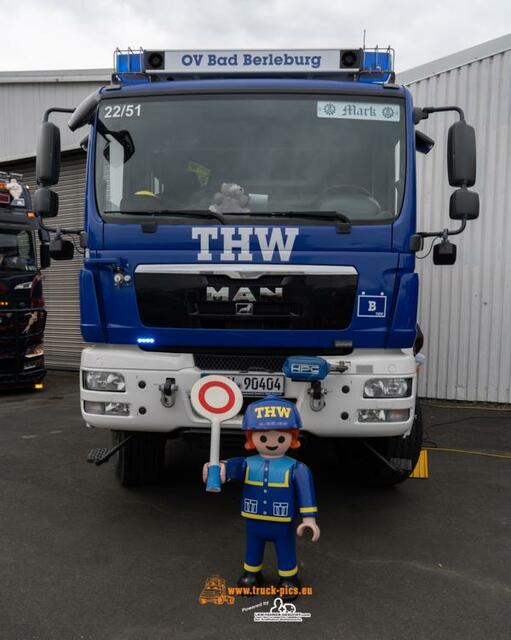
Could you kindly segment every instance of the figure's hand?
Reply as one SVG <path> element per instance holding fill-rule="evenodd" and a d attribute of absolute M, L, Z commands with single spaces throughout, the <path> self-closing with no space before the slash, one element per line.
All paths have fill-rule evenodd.
<path fill-rule="evenodd" d="M 320 534 L 320 529 L 317 523 L 315 518 L 311 517 L 304 517 L 301 524 L 297 528 L 297 535 L 302 536 L 304 532 L 307 528 L 311 529 L 312 533 L 312 541 L 315 542 L 319 540 Z"/>
<path fill-rule="evenodd" d="M 220 468 L 220 478 L 222 483 L 226 483 L 226 468 L 224 463 L 220 462 L 219 464 Z M 207 479 L 209 463 L 205 463 L 203 466 L 202 475 L 203 482 L 206 483 Z"/>

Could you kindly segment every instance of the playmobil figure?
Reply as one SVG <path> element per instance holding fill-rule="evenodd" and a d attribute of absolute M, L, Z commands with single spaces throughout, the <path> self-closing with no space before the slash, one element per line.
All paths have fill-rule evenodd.
<path fill-rule="evenodd" d="M 273 542 L 276 549 L 279 577 L 279 588 L 299 587 L 294 518 L 299 516 L 303 519 L 295 531 L 300 537 L 308 527 L 312 532 L 312 541 L 318 541 L 321 531 L 316 521 L 317 508 L 312 475 L 307 465 L 285 455 L 290 448 L 299 448 L 298 433 L 302 426 L 300 416 L 294 403 L 274 396 L 269 396 L 248 406 L 244 415 L 242 427 L 246 435 L 245 449 L 258 451 L 258 455 L 233 458 L 220 462 L 222 482 L 237 480 L 243 481 L 241 514 L 246 520 L 246 553 L 243 573 L 237 582 L 240 587 L 259 586 L 262 582 L 263 555 L 266 542 Z M 203 479 L 207 474 L 207 463 L 203 470 Z"/>

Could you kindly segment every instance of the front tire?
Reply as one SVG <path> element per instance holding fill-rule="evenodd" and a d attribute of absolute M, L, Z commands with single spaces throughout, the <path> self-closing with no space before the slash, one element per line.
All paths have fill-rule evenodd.
<path fill-rule="evenodd" d="M 422 413 L 420 405 L 417 403 L 415 411 L 415 419 L 409 436 L 405 438 L 398 436 L 375 438 L 344 440 L 337 444 L 337 453 L 341 468 L 340 473 L 346 481 L 364 486 L 377 487 L 386 487 L 401 483 L 408 478 L 417 464 L 422 446 L 423 430 Z"/>
<path fill-rule="evenodd" d="M 122 447 L 117 454 L 116 475 L 121 485 L 127 487 L 140 486 L 146 484 L 151 484 L 160 481 L 163 474 L 164 466 L 166 438 L 164 434 L 154 433 L 135 433 L 133 438 Z M 113 445 L 117 445 L 133 433 L 128 431 L 112 431 Z"/>

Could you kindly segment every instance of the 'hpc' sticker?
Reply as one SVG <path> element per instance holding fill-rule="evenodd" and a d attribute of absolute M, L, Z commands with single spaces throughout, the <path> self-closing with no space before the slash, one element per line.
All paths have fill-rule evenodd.
<path fill-rule="evenodd" d="M 357 315 L 359 317 L 386 317 L 386 310 L 387 298 L 382 292 L 378 295 L 366 295 L 364 291 L 362 294 L 358 296 Z"/>

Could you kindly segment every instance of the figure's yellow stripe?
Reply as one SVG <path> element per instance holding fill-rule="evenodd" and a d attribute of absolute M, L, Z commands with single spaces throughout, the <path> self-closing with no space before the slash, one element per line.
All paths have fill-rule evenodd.
<path fill-rule="evenodd" d="M 298 571 L 298 567 L 296 566 L 294 569 L 290 570 L 278 570 L 279 576 L 284 577 L 288 577 L 296 575 Z"/>
<path fill-rule="evenodd" d="M 244 563 L 244 569 L 247 571 L 256 573 L 262 570 L 263 565 L 262 564 L 258 566 L 253 566 L 246 563 Z"/>
<path fill-rule="evenodd" d="M 261 481 L 257 481 L 249 480 L 249 469 L 247 464 L 244 482 L 246 484 L 254 485 L 259 486 L 263 486 L 263 482 Z"/>
<path fill-rule="evenodd" d="M 301 507 L 300 509 L 300 513 L 314 513 L 318 511 L 317 507 Z"/>
<path fill-rule="evenodd" d="M 289 469 L 285 472 L 285 477 L 284 482 L 280 483 L 274 482 L 270 482 L 267 484 L 271 487 L 288 487 L 289 485 Z"/>
<path fill-rule="evenodd" d="M 285 522 L 289 522 L 293 519 L 290 517 L 283 517 L 269 516 L 254 514 L 242 511 L 241 513 L 242 517 L 254 519 L 270 521 Z"/>

